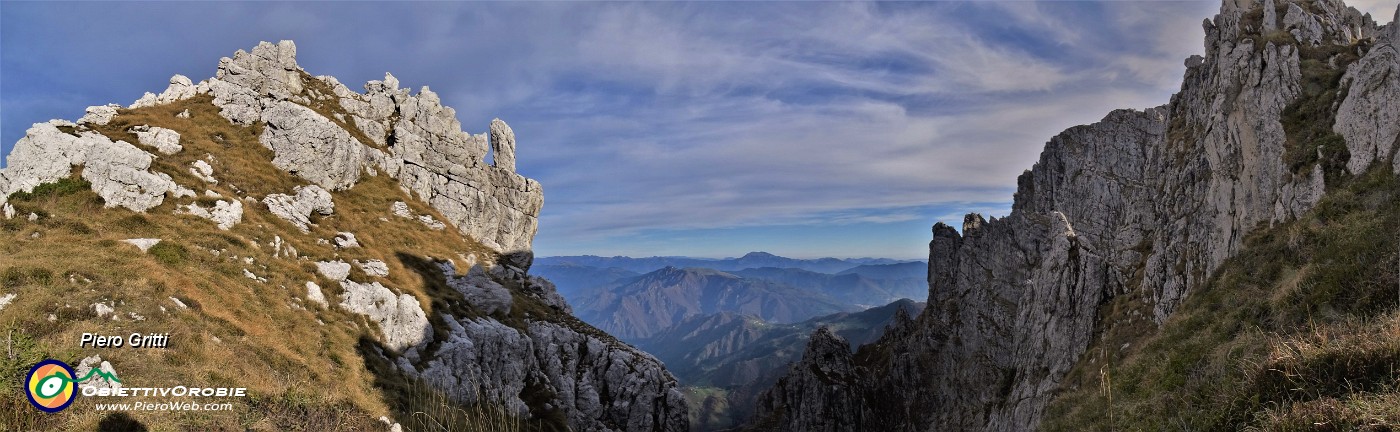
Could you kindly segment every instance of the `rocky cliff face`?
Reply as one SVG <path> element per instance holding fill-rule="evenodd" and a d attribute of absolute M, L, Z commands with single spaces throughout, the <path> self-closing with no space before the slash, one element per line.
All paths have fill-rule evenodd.
<path fill-rule="evenodd" d="M 285 279 L 314 280 L 339 284 L 341 293 L 323 292 L 316 282 L 305 282 L 306 302 L 366 319 L 373 349 L 362 352 L 368 362 L 388 365 L 374 372 L 391 381 L 419 380 L 464 404 L 504 407 L 509 415 L 581 431 L 687 430 L 686 408 L 675 381 L 659 361 L 573 318 L 570 307 L 547 280 L 528 275 L 542 194 L 539 184 L 516 173 L 515 138 L 512 129 L 499 119 L 491 122 L 488 133 L 473 135 L 463 132 L 454 112 L 426 87 L 414 95 L 390 75 L 365 85 L 366 93 L 353 92 L 330 76 L 313 77 L 297 66 L 293 42 L 281 41 L 221 59 L 215 77 L 197 83 L 177 74 L 162 94 L 148 93 L 128 108 L 113 105 L 93 107 L 77 123 L 59 120 L 34 125 L 9 157 L 9 167 L 0 171 L 0 200 L 7 220 L 15 216 L 10 195 L 80 175 L 108 208 L 192 215 L 211 220 L 218 230 L 231 231 L 229 241 L 258 248 L 268 241 L 272 261 L 258 268 L 250 254 L 241 273 L 256 285 Z M 364 187 L 387 189 L 374 203 L 348 202 L 386 225 L 403 223 L 389 218 L 407 218 L 413 230 L 461 232 L 454 245 L 483 245 L 487 250 L 438 251 L 450 255 L 425 266 L 415 264 L 426 251 L 402 250 L 362 261 L 335 259 L 316 262 L 293 247 L 329 249 L 335 258 L 372 246 L 381 254 L 389 249 L 391 232 L 334 233 L 333 242 L 316 235 L 335 222 L 338 198 L 364 196 Z M 216 160 L 212 154 L 192 154 L 181 145 L 212 140 L 213 148 L 237 145 L 225 131 L 251 134 L 266 151 L 242 151 L 239 155 L 271 153 L 271 160 Z M 183 131 L 114 122 L 135 111 L 178 103 L 191 107 L 172 116 L 192 129 Z M 233 178 L 231 165 L 273 165 L 268 179 Z M 422 274 L 419 280 L 389 274 L 393 253 L 408 268 Z M 284 222 L 239 227 L 247 212 Z M 425 203 L 431 211 L 383 197 L 388 194 Z M 388 178 L 399 187 L 365 186 L 374 177 Z M 267 189 L 266 182 L 287 188 L 254 196 L 250 189 Z M 286 274 L 258 274 L 247 268 L 268 270 L 270 264 Z M 136 143 L 112 138 L 127 133 L 134 135 Z M 460 274 L 452 258 L 468 264 Z M 490 150 L 494 164 L 484 162 Z"/>
<path fill-rule="evenodd" d="M 1396 120 L 1396 24 L 1383 27 L 1338 1 L 1226 1 L 1218 15 L 1204 23 L 1206 56 L 1189 58 L 1182 88 L 1168 105 L 1143 111 L 1115 111 L 1096 124 L 1068 129 L 1048 142 L 1037 165 L 1019 178 L 1012 214 L 1000 220 L 968 215 L 960 232 L 943 224 L 935 225 L 930 250 L 928 309 L 907 328 L 897 328 L 851 358 L 819 355 L 805 359 L 763 398 L 756 423 L 781 430 L 1033 430 L 1062 378 L 1078 362 L 1091 342 L 1108 328 L 1158 325 L 1242 244 L 1243 235 L 1258 226 L 1288 220 L 1311 208 L 1326 191 L 1328 178 L 1363 171 L 1375 163 L 1395 164 Z M 1338 146 L 1333 131 L 1346 141 Z"/>

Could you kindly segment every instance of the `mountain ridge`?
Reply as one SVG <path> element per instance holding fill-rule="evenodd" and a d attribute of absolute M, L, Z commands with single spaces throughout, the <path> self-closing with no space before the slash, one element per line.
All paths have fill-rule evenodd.
<path fill-rule="evenodd" d="M 960 231 L 939 222 L 930 243 L 928 308 L 908 325 L 891 328 L 881 340 L 848 357 L 831 347 L 843 343 L 828 333 L 816 338 L 802 361 L 762 397 L 752 426 L 766 430 L 1031 430 L 1038 427 L 1053 396 L 1066 376 L 1098 356 L 1085 352 L 1092 346 L 1114 351 L 1098 338 L 1113 336 L 1130 343 L 1168 322 L 1181 304 L 1209 282 L 1222 265 L 1246 248 L 1245 239 L 1255 228 L 1279 225 L 1311 214 L 1330 190 L 1383 170 L 1386 177 L 1400 173 L 1400 165 L 1374 158 L 1364 176 L 1348 166 L 1348 153 L 1394 154 L 1392 146 L 1378 153 L 1374 146 L 1396 141 L 1391 95 L 1400 88 L 1400 62 L 1395 54 L 1399 23 L 1383 27 L 1337 0 L 1315 2 L 1226 0 L 1215 17 L 1204 22 L 1206 55 L 1189 57 L 1182 87 L 1168 105 L 1144 110 L 1115 110 L 1098 123 L 1068 129 L 1047 143 L 1036 166 L 1019 177 L 1012 213 L 1001 219 L 967 215 Z"/>

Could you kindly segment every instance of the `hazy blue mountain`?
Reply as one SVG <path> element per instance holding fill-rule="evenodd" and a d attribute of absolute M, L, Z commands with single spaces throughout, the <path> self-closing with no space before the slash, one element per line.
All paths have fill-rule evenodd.
<path fill-rule="evenodd" d="M 570 263 L 536 265 L 530 269 L 530 273 L 539 276 L 545 277 L 555 284 L 559 293 L 565 297 L 570 303 L 577 303 L 579 295 L 601 286 L 615 282 L 621 279 L 639 276 L 640 273 L 616 267 L 601 268 Z"/>
<path fill-rule="evenodd" d="M 910 262 L 883 264 L 864 264 L 838 272 L 837 275 L 857 274 L 874 279 L 910 279 L 927 280 L 928 262 L 920 261 Z"/>
<path fill-rule="evenodd" d="M 668 267 L 644 275 L 628 278 L 590 290 L 573 303 L 575 314 L 580 318 L 624 340 L 640 340 L 667 329 L 690 317 L 726 312 L 753 315 L 770 322 L 791 323 L 822 315 L 859 309 L 820 293 L 766 280 L 745 278 L 713 269 Z"/>
<path fill-rule="evenodd" d="M 761 267 L 730 272 L 748 278 L 762 279 L 787 284 L 806 290 L 819 292 L 846 303 L 868 307 L 885 304 L 903 298 L 927 298 L 927 283 L 924 277 L 879 279 L 856 273 L 840 274 L 828 274 L 793 268 Z M 923 266 L 923 263 L 910 263 Z"/>
<path fill-rule="evenodd" d="M 795 268 L 824 273 L 834 273 L 864 265 L 878 265 L 911 262 L 884 258 L 862 258 L 840 259 L 836 258 L 798 259 L 783 257 L 764 252 L 751 252 L 741 257 L 717 259 L 682 257 L 653 257 L 637 258 L 620 256 L 604 257 L 587 255 L 575 256 L 538 257 L 535 261 L 536 265 L 570 264 L 589 267 L 606 268 L 614 267 L 640 273 L 646 273 L 667 267 L 687 268 L 692 267 L 709 268 L 724 271 L 730 271 L 764 267 Z"/>

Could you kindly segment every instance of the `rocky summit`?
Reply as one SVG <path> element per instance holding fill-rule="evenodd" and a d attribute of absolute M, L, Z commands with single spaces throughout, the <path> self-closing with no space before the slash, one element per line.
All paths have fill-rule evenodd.
<path fill-rule="evenodd" d="M 1130 389 L 1143 397 L 1140 407 L 1193 405 L 1171 381 L 1155 394 L 1142 389 L 1152 380 L 1108 382 L 1113 361 L 1182 325 L 1179 310 L 1208 287 L 1230 282 L 1228 261 L 1258 254 L 1248 240 L 1273 227 L 1292 227 L 1294 250 L 1307 226 L 1290 223 L 1301 219 L 1327 221 L 1343 210 L 1318 204 L 1369 193 L 1388 203 L 1386 187 L 1365 189 L 1400 173 L 1398 91 L 1400 87 L 1400 24 L 1381 25 L 1338 0 L 1226 0 L 1216 16 L 1204 22 L 1206 55 L 1189 57 L 1181 90 L 1160 108 L 1114 111 L 1095 124 L 1071 128 L 1049 140 L 1034 167 L 1020 176 L 1011 215 L 996 220 L 969 214 L 959 229 L 939 223 L 929 247 L 928 308 L 907 326 L 898 326 L 851 357 L 828 332 L 818 331 L 801 362 L 763 396 L 752 424 L 759 430 L 814 431 L 907 430 L 1025 431 L 1041 428 L 1048 415 L 1067 430 L 1111 430 L 1149 419 L 1142 411 L 1119 412 Z M 1246 408 L 1260 400 L 1311 400 L 1246 397 L 1218 403 L 1228 411 L 1221 423 L 1203 423 L 1206 430 L 1233 430 L 1257 423 Z M 1161 356 L 1141 358 L 1143 370 L 1171 368 L 1170 358 L 1199 358 L 1159 342 L 1140 348 Z M 1116 398 L 1075 398 L 1090 405 L 1061 404 L 1052 414 L 1047 408 L 1056 397 L 1115 394 Z M 1146 430 L 1175 429 L 1193 420 L 1178 418 L 1138 425 Z M 1208 356 L 1180 376 L 1191 384 L 1209 362 Z M 1261 364 L 1221 367 L 1226 375 Z M 1302 260 L 1298 264 L 1316 269 L 1331 262 Z M 1182 334 L 1200 331 L 1202 322 L 1194 321 Z"/>
<path fill-rule="evenodd" d="M 141 415 L 123 421 L 211 428 L 241 420 L 251 430 L 367 430 L 513 424 L 530 430 L 667 431 L 688 429 L 686 408 L 675 380 L 657 360 L 574 318 L 550 281 L 528 274 L 543 194 L 540 184 L 517 173 L 516 133 L 498 118 L 479 134 L 465 133 L 454 111 L 426 86 L 414 93 L 388 74 L 356 93 L 330 76 L 313 76 L 298 65 L 294 43 L 261 43 L 219 61 L 213 77 L 197 82 L 176 74 L 163 92 L 146 94 L 130 106 L 94 106 L 78 121 L 54 120 L 33 125 L 15 147 L 0 175 L 5 260 L 1 261 L 6 313 L 18 312 L 10 359 L 44 358 L 69 351 L 74 330 L 114 324 L 130 328 L 175 329 L 170 356 L 140 350 L 104 354 L 125 382 L 151 384 L 173 379 L 193 385 L 222 383 L 249 387 L 256 398 L 233 413 L 159 418 Z M 5 417 L 22 429 L 92 429 L 93 417 Z"/>

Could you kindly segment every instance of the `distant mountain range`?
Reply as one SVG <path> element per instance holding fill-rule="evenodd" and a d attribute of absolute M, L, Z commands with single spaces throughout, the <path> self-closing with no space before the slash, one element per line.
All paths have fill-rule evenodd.
<path fill-rule="evenodd" d="M 683 257 L 653 257 L 637 258 L 621 256 L 609 257 L 591 256 L 593 255 L 540 257 L 535 260 L 535 266 L 545 266 L 567 264 L 600 268 L 616 268 L 639 273 L 646 273 L 667 267 L 687 268 L 696 267 L 727 271 L 766 267 L 785 268 L 794 268 L 823 273 L 836 273 L 862 266 L 871 265 L 900 264 L 920 262 L 913 260 L 898 260 L 883 258 L 857 258 L 841 259 L 835 258 L 801 259 L 783 257 L 765 252 L 751 252 L 741 257 L 718 259 Z"/>
<path fill-rule="evenodd" d="M 748 418 L 759 392 L 773 385 L 788 369 L 788 365 L 800 359 L 811 335 L 816 329 L 825 326 L 850 342 L 852 349 L 876 341 L 898 317 L 898 310 L 903 309 L 907 318 L 917 316 L 925 308 L 925 303 L 902 299 L 890 304 L 853 313 L 839 313 L 820 317 L 793 324 L 771 324 L 757 318 L 728 312 L 689 318 L 666 330 L 638 343 L 638 347 L 658 357 L 686 387 L 687 396 L 693 398 L 691 405 L 692 430 L 725 430 L 736 426 L 736 420 Z"/>
<path fill-rule="evenodd" d="M 928 298 L 927 263 L 874 258 L 856 259 L 793 259 L 755 251 L 739 258 L 715 259 L 676 257 L 641 258 L 582 256 L 537 258 L 530 272 L 552 280 L 579 318 L 660 358 L 684 386 L 691 408 L 692 430 L 725 430 L 737 425 L 736 420 L 750 416 L 759 393 L 775 383 L 802 356 L 811 334 L 823 325 L 852 343 L 851 349 L 877 339 L 903 308 L 907 316 L 917 316 L 926 306 L 911 299 Z"/>
<path fill-rule="evenodd" d="M 806 290 L 823 294 L 843 302 L 865 308 L 886 304 L 902 298 L 927 298 L 927 283 L 924 277 L 910 278 L 871 278 L 862 273 L 827 274 L 793 268 L 763 267 L 730 272 L 746 278 L 766 280 L 786 284 Z M 871 271 L 876 274 L 892 274 L 897 273 L 892 271 Z M 922 263 L 911 263 L 923 267 L 927 267 Z M 859 269 L 866 270 L 864 265 L 851 270 Z"/>
<path fill-rule="evenodd" d="M 633 341 L 649 337 L 691 317 L 726 312 L 732 312 L 756 316 L 770 322 L 789 323 L 827 314 L 860 310 L 856 306 L 844 303 L 822 293 L 762 279 L 750 279 L 712 269 L 667 267 L 656 271 L 591 289 L 584 295 L 575 294 L 572 300 L 576 316 L 624 340 Z"/>

